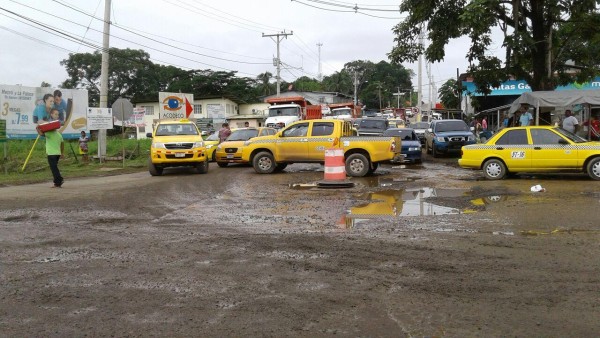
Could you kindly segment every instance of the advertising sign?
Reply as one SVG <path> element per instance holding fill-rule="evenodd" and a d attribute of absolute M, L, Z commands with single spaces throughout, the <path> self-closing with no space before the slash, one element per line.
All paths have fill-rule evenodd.
<path fill-rule="evenodd" d="M 147 124 L 144 122 L 144 118 L 146 110 L 146 109 L 142 107 L 143 108 L 135 107 L 137 108 L 133 108 L 133 112 L 130 116 L 128 120 L 126 122 L 126 126 L 131 127 L 143 127 Z"/>
<path fill-rule="evenodd" d="M 192 104 L 193 100 L 193 94 L 159 92 L 159 119 L 187 118 L 193 113 L 193 108 Z"/>
<path fill-rule="evenodd" d="M 6 135 L 8 139 L 35 139 L 38 135 L 35 129 L 38 120 L 51 120 L 50 113 L 53 108 L 58 109 L 58 118 L 61 122 L 60 131 L 66 139 L 79 138 L 81 131 L 87 129 L 86 113 L 88 104 L 88 94 L 87 90 L 59 89 L 61 97 L 54 102 L 54 95 L 55 88 L 45 87 L 29 87 L 14 85 L 0 85 L 0 119 L 6 120 Z"/>
<path fill-rule="evenodd" d="M 222 104 L 207 104 L 206 107 L 208 118 L 217 119 L 225 119 L 225 110 Z"/>
<path fill-rule="evenodd" d="M 87 111 L 87 126 L 89 130 L 109 129 L 113 129 L 113 116 L 111 108 L 94 108 L 90 107 Z"/>

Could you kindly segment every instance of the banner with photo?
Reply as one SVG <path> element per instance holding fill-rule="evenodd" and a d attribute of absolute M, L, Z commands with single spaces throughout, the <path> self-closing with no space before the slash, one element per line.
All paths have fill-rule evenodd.
<path fill-rule="evenodd" d="M 48 87 L 29 87 L 14 85 L 0 85 L 0 119 L 6 120 L 6 135 L 8 139 L 35 139 L 38 135 L 35 129 L 38 121 L 51 120 L 50 111 L 55 107 L 58 111 L 58 118 L 61 122 L 60 131 L 65 139 L 78 139 L 82 130 L 87 130 L 87 123 L 86 116 L 88 105 L 88 90 L 60 89 Z M 56 90 L 60 91 L 61 97 L 55 101 L 54 96 Z"/>

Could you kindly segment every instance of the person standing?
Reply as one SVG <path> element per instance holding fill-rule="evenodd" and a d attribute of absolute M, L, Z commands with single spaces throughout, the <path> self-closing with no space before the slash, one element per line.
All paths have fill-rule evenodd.
<path fill-rule="evenodd" d="M 482 129 L 483 131 L 487 131 L 488 126 L 487 122 L 487 118 L 485 116 L 482 120 L 481 125 L 482 125 Z"/>
<path fill-rule="evenodd" d="M 244 127 L 248 128 L 250 126 L 248 121 L 247 120 L 244 124 Z"/>
<path fill-rule="evenodd" d="M 221 128 L 218 133 L 220 143 L 225 141 L 225 140 L 231 133 L 231 131 L 228 123 L 223 123 Z"/>
<path fill-rule="evenodd" d="M 519 125 L 522 126 L 529 126 L 532 124 L 533 118 L 532 114 L 528 112 L 529 107 L 525 105 L 520 106 L 520 111 L 521 113 L 519 119 Z"/>
<path fill-rule="evenodd" d="M 42 132 L 38 126 L 37 130 L 40 135 L 45 137 L 46 141 L 46 151 L 48 163 L 53 176 L 53 187 L 57 188 L 61 188 L 64 181 L 59 170 L 58 165 L 59 159 L 64 158 L 64 144 L 62 134 L 57 130 Z M 55 119 L 58 119 L 58 115 L 59 113 L 57 109 L 52 109 L 51 114 Z"/>
<path fill-rule="evenodd" d="M 578 131 L 579 127 L 579 123 L 575 116 L 573 116 L 573 114 L 571 110 L 566 110 L 565 113 L 565 118 L 562 123 L 562 128 L 572 133 L 576 133 Z"/>
<path fill-rule="evenodd" d="M 88 161 L 88 145 L 89 139 L 87 136 L 85 131 L 81 131 L 80 137 L 79 140 L 79 151 L 83 161 L 86 162 Z"/>
<path fill-rule="evenodd" d="M 600 121 L 597 116 L 592 115 L 589 120 L 583 123 L 584 126 L 588 126 L 590 128 L 589 132 L 590 140 L 593 141 L 599 141 L 600 139 Z"/>

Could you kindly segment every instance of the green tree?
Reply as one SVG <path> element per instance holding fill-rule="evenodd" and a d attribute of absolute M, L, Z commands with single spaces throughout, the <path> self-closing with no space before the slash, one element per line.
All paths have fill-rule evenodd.
<path fill-rule="evenodd" d="M 320 82 L 314 78 L 310 78 L 306 76 L 302 76 L 293 82 L 293 86 L 294 90 L 303 91 L 318 91 L 322 90 L 322 86 Z"/>
<path fill-rule="evenodd" d="M 422 53 L 429 62 L 441 62 L 445 56 L 445 47 L 453 39 L 465 36 L 470 39 L 470 48 L 465 52 L 469 65 L 468 72 L 474 75 L 480 92 L 489 93 L 490 89 L 513 76 L 527 81 L 533 90 L 551 90 L 558 84 L 573 80 L 571 60 L 579 70 L 574 79 L 585 82 L 598 74 L 600 33 L 597 28 L 600 22 L 596 0 L 563 0 L 559 1 L 543 0 L 449 0 L 436 1 L 406 0 L 401 3 L 400 11 L 409 14 L 394 29 L 396 44 L 388 55 L 392 63 L 415 62 Z M 489 52 L 500 42 L 491 40 L 493 28 L 499 28 L 503 34 L 502 44 L 506 52 L 504 62 Z M 425 49 L 419 42 L 420 34 L 430 41 Z"/>
<path fill-rule="evenodd" d="M 270 83 L 271 79 L 273 78 L 273 74 L 267 71 L 267 72 L 262 73 L 257 76 L 257 84 L 259 91 L 260 95 L 266 96 L 271 95 L 272 92 L 276 89 L 274 85 Z"/>
<path fill-rule="evenodd" d="M 460 109 L 459 94 L 459 88 L 456 80 L 452 79 L 448 79 L 440 88 L 439 93 L 440 99 L 445 108 L 455 108 Z"/>
<path fill-rule="evenodd" d="M 50 83 L 43 81 L 42 82 L 40 86 L 41 87 L 51 87 L 52 85 Z"/>
<path fill-rule="evenodd" d="M 337 71 L 331 75 L 323 77 L 322 83 L 322 87 L 324 91 L 331 92 L 337 92 L 347 94 L 353 94 L 354 87 L 352 78 L 349 73 L 345 70 L 340 70 L 342 71 Z"/>

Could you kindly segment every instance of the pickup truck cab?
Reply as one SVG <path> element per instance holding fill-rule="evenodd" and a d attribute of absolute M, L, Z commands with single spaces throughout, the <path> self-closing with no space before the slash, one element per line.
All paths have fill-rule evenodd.
<path fill-rule="evenodd" d="M 401 157 L 401 140 L 397 137 L 367 137 L 353 136 L 355 132 L 350 121 L 336 120 L 315 119 L 315 120 L 298 121 L 283 129 L 274 135 L 253 138 L 245 142 L 241 160 L 251 163 L 257 173 L 265 174 L 283 170 L 288 164 L 297 163 L 324 163 L 326 149 L 337 147 L 344 150 L 345 166 L 346 173 L 350 176 L 364 176 L 376 170 L 380 162 L 390 161 Z"/>
<path fill-rule="evenodd" d="M 163 174 L 163 169 L 168 167 L 185 166 L 192 167 L 197 173 L 204 174 L 208 172 L 208 158 L 207 153 L 202 136 L 195 123 L 186 119 L 176 119 L 174 120 L 160 120 L 156 125 L 153 133 L 147 133 L 147 137 L 152 138 L 149 162 L 148 161 L 149 173 L 153 176 L 159 176 Z"/>
<path fill-rule="evenodd" d="M 357 128 L 359 136 L 381 136 L 389 127 L 389 122 L 387 118 L 365 118 L 360 121 L 360 123 Z"/>

